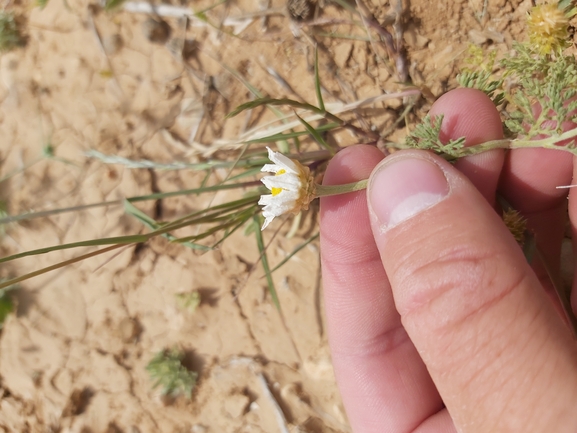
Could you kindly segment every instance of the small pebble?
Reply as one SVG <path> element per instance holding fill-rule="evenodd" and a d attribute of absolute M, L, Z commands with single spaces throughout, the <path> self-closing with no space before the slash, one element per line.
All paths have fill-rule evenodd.
<path fill-rule="evenodd" d="M 124 343 L 128 343 L 134 341 L 134 340 L 138 334 L 139 330 L 139 326 L 137 322 L 133 319 L 126 317 L 119 324 L 118 330 L 120 337 Z"/>
<path fill-rule="evenodd" d="M 171 33 L 171 29 L 169 25 L 164 21 L 158 18 L 153 18 L 151 17 L 144 21 L 143 26 L 143 31 L 145 36 L 149 41 L 153 43 L 164 44 L 169 38 Z"/>

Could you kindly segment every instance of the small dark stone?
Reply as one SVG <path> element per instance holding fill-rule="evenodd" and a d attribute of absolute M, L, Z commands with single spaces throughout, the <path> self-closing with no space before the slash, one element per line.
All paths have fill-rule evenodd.
<path fill-rule="evenodd" d="M 143 24 L 143 31 L 145 36 L 150 42 L 155 43 L 162 44 L 166 43 L 169 38 L 171 33 L 171 29 L 168 23 L 159 18 L 154 18 L 150 17 Z"/>

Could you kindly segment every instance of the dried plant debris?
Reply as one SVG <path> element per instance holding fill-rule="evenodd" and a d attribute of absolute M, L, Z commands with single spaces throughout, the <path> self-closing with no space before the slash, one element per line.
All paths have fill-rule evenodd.
<path fill-rule="evenodd" d="M 287 8 L 290 16 L 293 20 L 298 21 L 307 21 L 313 18 L 315 9 L 316 3 L 310 0 L 287 0 Z"/>
<path fill-rule="evenodd" d="M 525 241 L 527 226 L 527 220 L 517 211 L 513 209 L 509 209 L 504 211 L 502 216 L 505 224 L 517 242 L 522 246 Z"/>

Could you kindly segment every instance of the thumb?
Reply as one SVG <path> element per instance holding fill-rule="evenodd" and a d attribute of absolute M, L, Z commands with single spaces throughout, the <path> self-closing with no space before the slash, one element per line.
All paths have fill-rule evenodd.
<path fill-rule="evenodd" d="M 372 229 L 403 325 L 426 365 L 459 431 L 468 432 L 551 432 L 577 432 L 577 347 L 570 333 L 556 313 L 516 243 L 499 217 L 469 180 L 447 162 L 427 152 L 414 150 L 398 152 L 386 158 L 374 170 L 369 181 L 368 198 Z"/>

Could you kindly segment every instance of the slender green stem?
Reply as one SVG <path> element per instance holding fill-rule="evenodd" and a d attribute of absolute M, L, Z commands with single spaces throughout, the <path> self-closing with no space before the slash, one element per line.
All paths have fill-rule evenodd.
<path fill-rule="evenodd" d="M 368 179 L 364 179 L 357 182 L 347 184 L 337 185 L 316 185 L 315 193 L 316 197 L 320 197 L 329 196 L 347 193 L 362 190 L 367 188 Z"/>
<path fill-rule="evenodd" d="M 515 139 L 511 140 L 509 139 L 495 140 L 464 148 L 460 150 L 459 157 L 481 153 L 489 150 L 501 148 L 515 149 L 524 148 L 541 148 L 567 151 L 573 154 L 577 154 L 577 149 L 574 145 L 570 146 L 560 146 L 555 143 L 573 138 L 577 136 L 577 128 L 565 132 L 559 135 L 555 135 L 545 138 L 536 140 L 532 139 Z"/>

